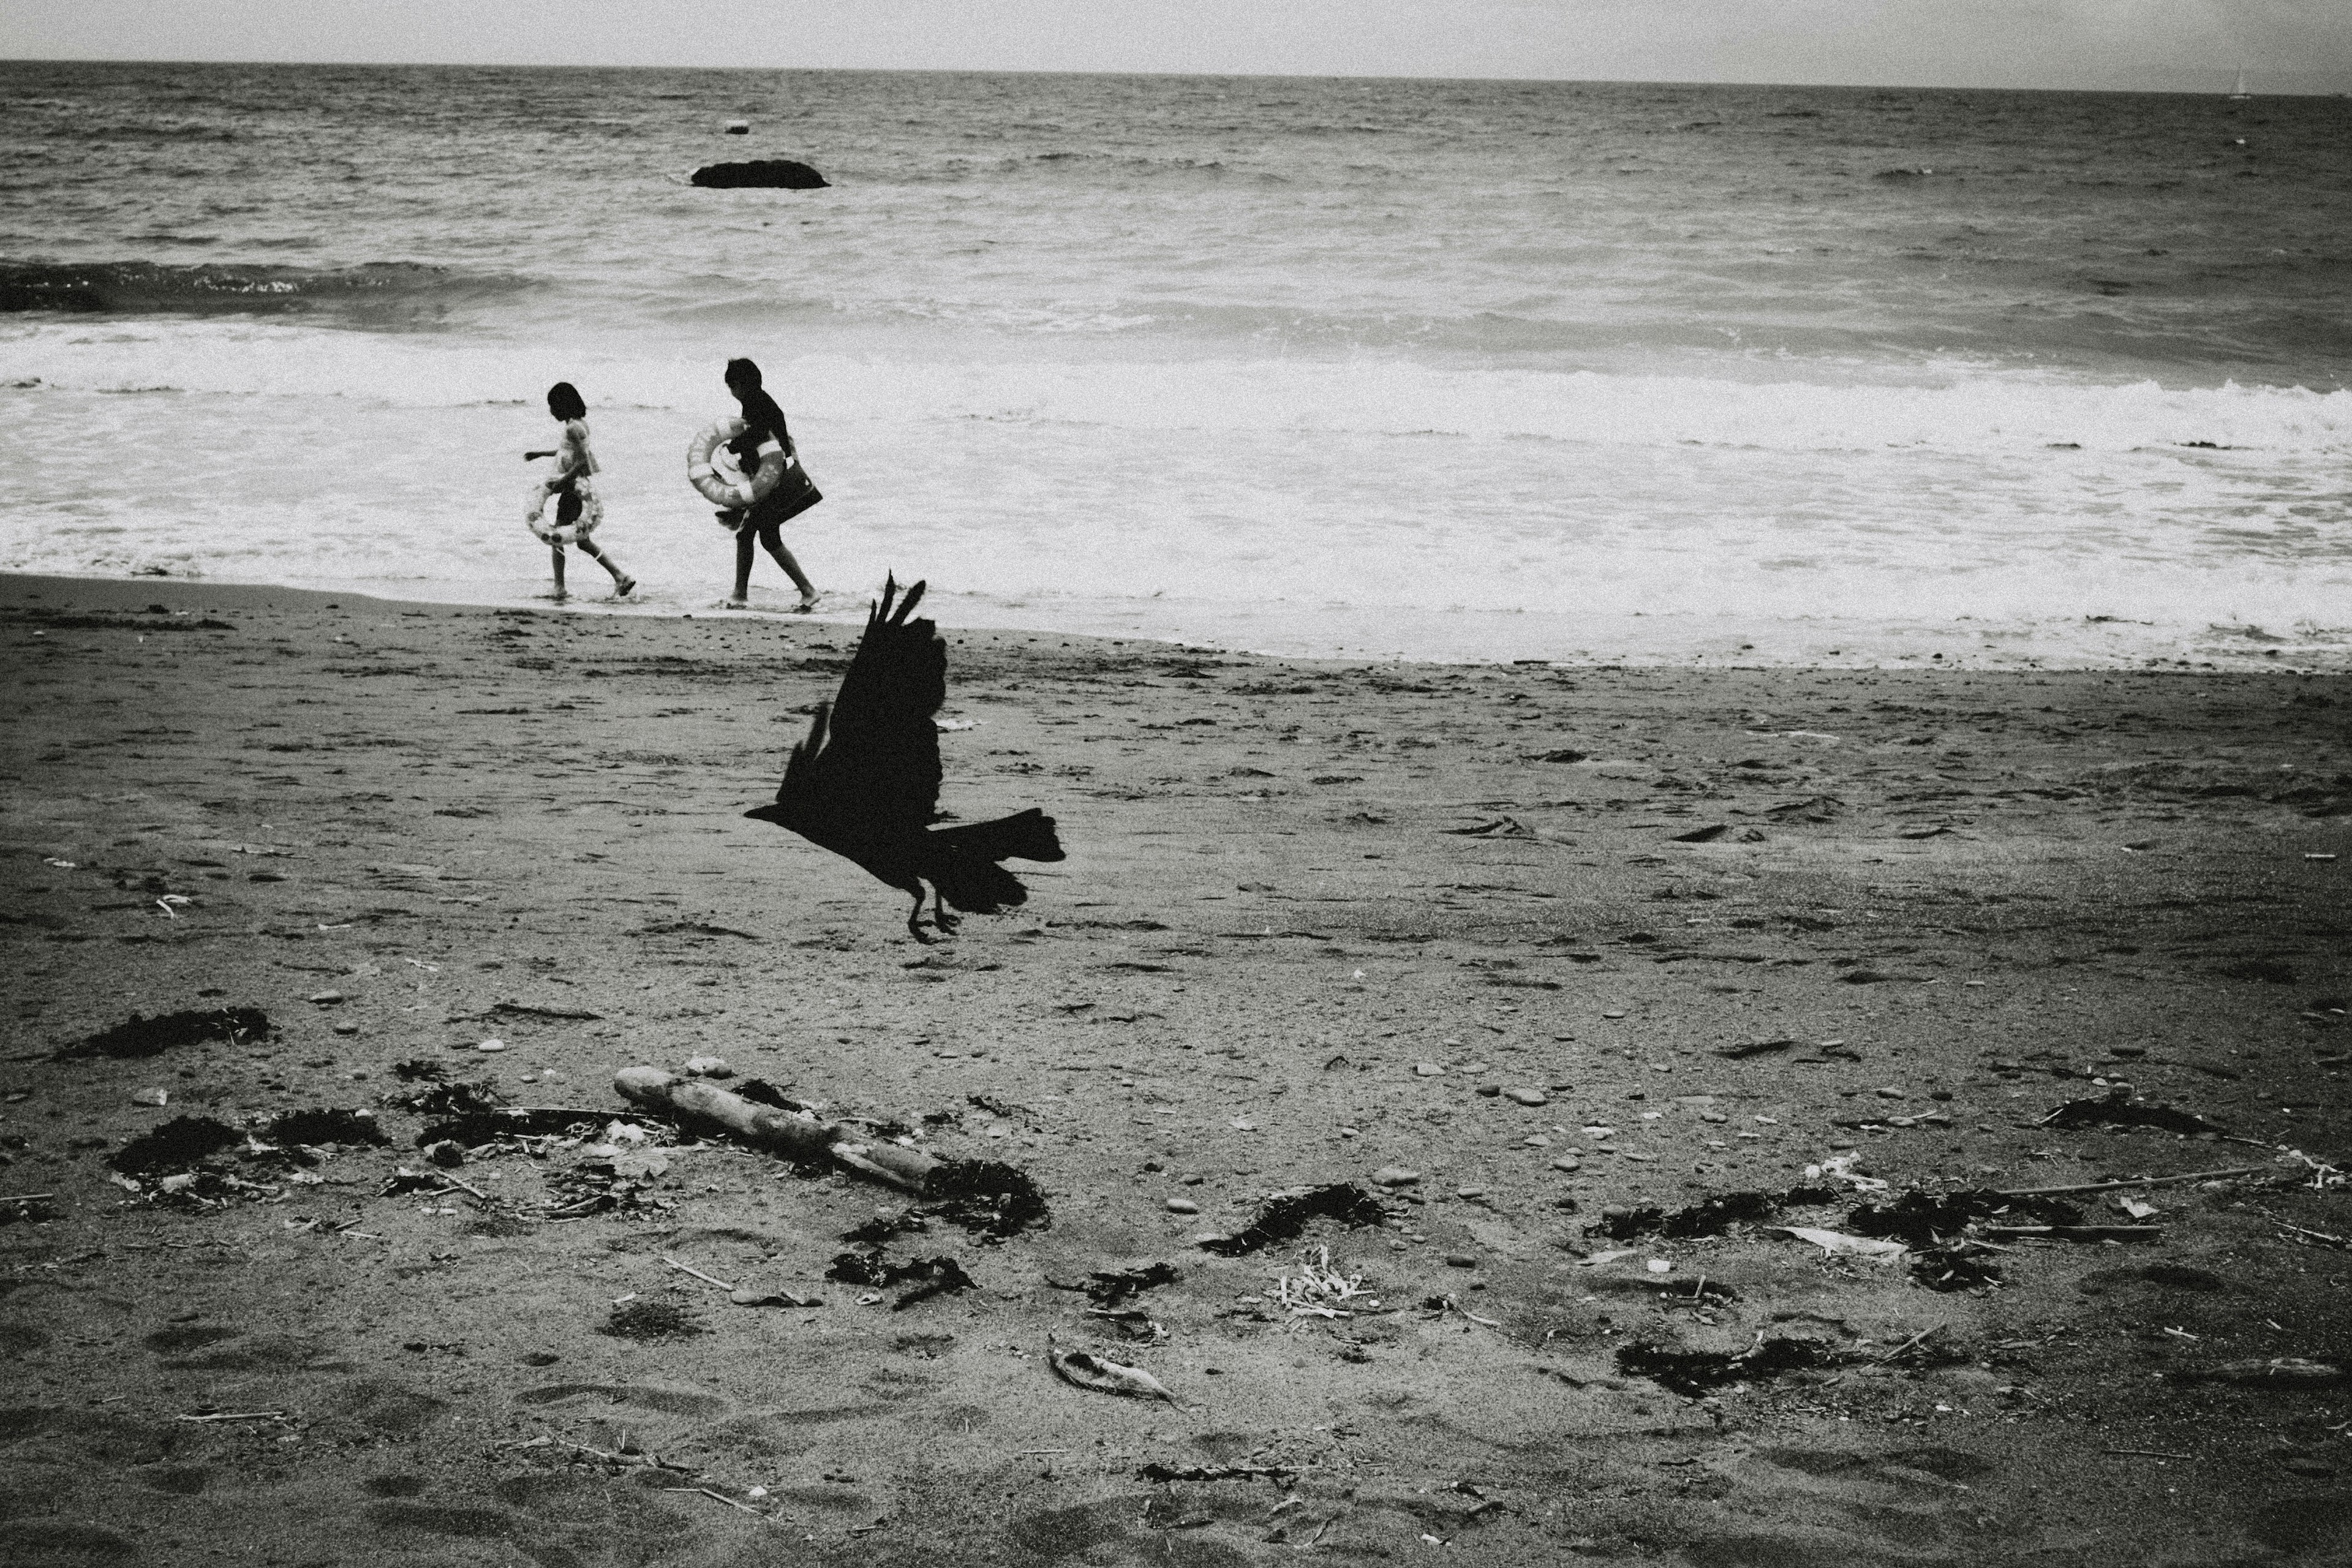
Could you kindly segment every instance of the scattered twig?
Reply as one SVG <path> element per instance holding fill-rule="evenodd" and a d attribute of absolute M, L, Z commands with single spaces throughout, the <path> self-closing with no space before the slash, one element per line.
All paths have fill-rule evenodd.
<path fill-rule="evenodd" d="M 1942 1329 L 1943 1325 L 1938 1323 L 1918 1332 L 1877 1359 L 1880 1363 L 1889 1363 L 1918 1345 Z"/>
<path fill-rule="evenodd" d="M 452 1187 L 467 1193 L 487 1204 L 492 1201 L 488 1194 L 459 1177 L 444 1172 L 441 1179 L 450 1184 Z"/>
<path fill-rule="evenodd" d="M 771 1516 L 748 1504 L 729 1497 L 710 1488 L 698 1487 L 662 1488 L 665 1492 L 680 1493 L 697 1493 L 749 1514 L 764 1521 L 771 1521 Z"/>
<path fill-rule="evenodd" d="M 1990 1235 L 2074 1240 L 2147 1240 L 2160 1237 L 2165 1229 L 2161 1226 L 2045 1225 L 1984 1226 L 1984 1234 Z"/>
<path fill-rule="evenodd" d="M 2267 1165 L 2206 1171 L 2087 1184 L 2040 1187 L 2032 1189 L 2003 1189 L 1997 1195 L 2007 1197 L 2030 1197 L 2081 1194 L 2229 1178 L 2266 1173 L 2273 1168 Z"/>
<path fill-rule="evenodd" d="M 177 1420 L 194 1423 L 213 1423 L 266 1419 L 283 1419 L 287 1414 L 282 1411 L 257 1411 L 205 1414 L 184 1414 L 174 1416 Z"/>
<path fill-rule="evenodd" d="M 2294 1225 L 2264 1211 L 2256 1210 L 2273 1224 L 2297 1236 L 2336 1248 L 2352 1250 L 2352 1238 Z"/>
<path fill-rule="evenodd" d="M 2101 1453 L 2108 1455 L 2136 1457 L 2146 1457 L 2169 1459 L 2190 1460 L 2196 1457 L 2189 1454 L 2132 1448 L 2102 1448 Z"/>
<path fill-rule="evenodd" d="M 30 1194 L 0 1195 L 0 1203 L 26 1203 L 54 1199 L 57 1194 L 46 1192 Z"/>
<path fill-rule="evenodd" d="M 731 1292 L 738 1288 L 733 1283 L 719 1279 L 667 1255 L 659 1255 L 662 1260 L 670 1267 Z"/>

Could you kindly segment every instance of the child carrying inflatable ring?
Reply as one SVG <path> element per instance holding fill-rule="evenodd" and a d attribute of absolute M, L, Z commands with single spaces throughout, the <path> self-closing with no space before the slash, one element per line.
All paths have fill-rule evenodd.
<path fill-rule="evenodd" d="M 534 534 L 551 548 L 555 600 L 567 599 L 565 545 L 574 544 L 613 574 L 616 599 L 630 595 L 636 581 L 589 537 L 603 521 L 604 510 L 593 479 L 600 468 L 590 448 L 584 401 L 571 383 L 560 381 L 546 393 L 549 413 L 564 426 L 558 448 L 525 452 L 526 461 L 551 456 L 556 459 L 555 473 L 533 487 L 524 520 Z M 555 500 L 552 521 L 548 517 L 550 500 Z"/>

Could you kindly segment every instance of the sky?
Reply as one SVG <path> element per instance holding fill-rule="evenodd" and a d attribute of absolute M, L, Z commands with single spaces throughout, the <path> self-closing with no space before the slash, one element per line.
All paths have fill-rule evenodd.
<path fill-rule="evenodd" d="M 1066 70 L 1753 82 L 2210 91 L 2224 89 L 2242 64 L 2255 91 L 2352 91 L 2352 0 L 0 0 L 0 58 Z"/>

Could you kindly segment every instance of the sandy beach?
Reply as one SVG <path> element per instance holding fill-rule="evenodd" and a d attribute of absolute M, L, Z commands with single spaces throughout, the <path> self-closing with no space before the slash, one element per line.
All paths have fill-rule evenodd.
<path fill-rule="evenodd" d="M 2352 1556 L 2346 1190 L 2347 903 L 2352 853 L 2352 690 L 2335 676 L 1337 665 L 1022 633 L 950 633 L 943 806 L 969 819 L 1039 805 L 1058 818 L 1066 861 L 1023 868 L 1029 904 L 929 949 L 907 939 L 900 897 L 800 839 L 746 819 L 855 648 L 855 623 L 454 608 L 193 582 L 0 578 L 6 679 L 4 942 L 16 1010 L 0 1083 L 1 1552 L 16 1563 L 1057 1564 L 1616 1561 L 1735 1565 L 2336 1562 Z M 850 1229 L 907 1209 L 906 1194 L 672 1127 L 615 1095 L 615 1070 L 702 1057 L 942 1156 L 1017 1165 L 1050 1203 L 1050 1224 L 992 1238 L 940 1218 L 881 1245 L 886 1264 L 949 1258 L 971 1286 L 931 1293 L 833 1279 Z M 1909 1256 L 1835 1253 L 1775 1226 L 1854 1236 L 1856 1208 L 1959 1189 L 2017 1192 L 2225 1169 L 2252 1174 L 2068 1197 L 2080 1215 L 1978 1215 L 1975 1289 L 1931 1289 Z M 303 1110 L 368 1110 L 389 1142 L 210 1157 L 239 1187 L 123 1173 L 126 1144 L 182 1115 L 254 1131 Z M 484 1142 L 438 1166 L 417 1148 L 433 1074 L 578 1115 L 582 1134 Z M 271 1031 L 130 1058 L 58 1053 L 138 1014 L 260 1008 Z M 1354 1183 L 1383 1220 L 1223 1250 L 1275 1194 Z M 1119 1397 L 1056 1378 L 1048 1339 L 1152 1374 L 1173 1400 Z M 1717 1235 L 1675 1210 L 1764 1194 Z M 1164 1262 L 1176 1278 L 1128 1291 L 1097 1279 Z M 733 1306 L 730 1285 L 822 1304 Z"/>

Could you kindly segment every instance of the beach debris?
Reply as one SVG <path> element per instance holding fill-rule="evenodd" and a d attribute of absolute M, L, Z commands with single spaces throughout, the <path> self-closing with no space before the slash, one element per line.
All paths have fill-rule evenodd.
<path fill-rule="evenodd" d="M 1450 836 L 1478 837 L 1499 838 L 1536 838 L 1536 832 L 1507 815 L 1465 827 L 1439 830 Z"/>
<path fill-rule="evenodd" d="M 735 1068 L 722 1058 L 710 1055 L 698 1055 L 688 1059 L 683 1065 L 685 1073 L 690 1077 L 712 1079 L 724 1079 L 735 1077 Z"/>
<path fill-rule="evenodd" d="M 877 1217 L 843 1234 L 841 1240 L 877 1246 L 896 1236 L 927 1232 L 934 1220 L 953 1225 L 978 1237 L 983 1246 L 995 1245 L 1027 1229 L 1048 1227 L 1051 1212 L 1042 1191 L 1029 1175 L 1011 1165 L 987 1161 L 947 1161 L 935 1163 L 925 1184 L 926 1194 L 940 1201 L 910 1206 L 897 1216 Z"/>
<path fill-rule="evenodd" d="M 1085 1282 L 1065 1283 L 1048 1277 L 1045 1282 L 1054 1289 L 1085 1293 L 1097 1307 L 1114 1307 L 1152 1289 L 1181 1281 L 1181 1273 L 1169 1262 L 1159 1261 L 1143 1268 L 1113 1271 L 1090 1271 Z"/>
<path fill-rule="evenodd" d="M 1158 1398 L 1182 1408 L 1173 1393 L 1150 1373 L 1139 1367 L 1107 1360 L 1082 1350 L 1066 1350 L 1060 1347 L 1049 1332 L 1047 1339 L 1047 1358 L 1055 1373 L 1065 1381 L 1081 1388 L 1102 1393 L 1133 1397 Z"/>
<path fill-rule="evenodd" d="M 2204 1171 L 2025 1189 L 2000 1190 L 1999 1196 L 2021 1198 L 2105 1193 L 2126 1189 L 2224 1180 L 2273 1173 L 2271 1166 L 2242 1166 Z"/>
<path fill-rule="evenodd" d="M 943 1163 L 916 1150 L 871 1139 L 853 1124 L 826 1122 L 811 1114 L 765 1107 L 705 1080 L 686 1079 L 649 1066 L 623 1068 L 614 1079 L 615 1090 L 634 1102 L 665 1110 L 688 1122 L 715 1125 L 756 1146 L 800 1163 L 835 1163 L 925 1197 L 933 1195 L 929 1183 Z"/>
<path fill-rule="evenodd" d="M 482 1016 L 534 1018 L 559 1021 L 601 1021 L 603 1016 L 595 1012 L 581 1009 L 548 1007 L 507 1001 L 493 1003 Z"/>
<path fill-rule="evenodd" d="M 1360 1274 L 1348 1275 L 1332 1265 L 1328 1247 L 1321 1247 L 1314 1257 L 1302 1257 L 1297 1271 L 1282 1275 L 1275 1279 L 1271 1297 L 1275 1303 L 1289 1310 L 1294 1317 L 1351 1318 L 1360 1311 L 1380 1310 L 1381 1301 Z"/>
<path fill-rule="evenodd" d="M 690 1309 L 680 1303 L 666 1300 L 631 1300 L 614 1307 L 604 1324 L 597 1326 L 596 1333 L 646 1342 L 680 1340 L 698 1336 L 708 1331 Z"/>
<path fill-rule="evenodd" d="M 1792 1037 L 1780 1037 L 1771 1039 L 1741 1043 L 1717 1048 L 1712 1054 L 1724 1058 L 1737 1060 L 1776 1052 L 1799 1046 L 1801 1042 Z"/>
<path fill-rule="evenodd" d="M 1138 1479 L 1156 1483 L 1197 1482 L 1265 1479 L 1285 1486 L 1298 1474 L 1297 1470 L 1282 1467 L 1243 1465 L 1220 1465 L 1177 1467 L 1152 1460 L 1139 1467 L 1135 1473 Z"/>
<path fill-rule="evenodd" d="M 1786 1234 L 1810 1243 L 1832 1256 L 1853 1256 L 1878 1261 L 1890 1261 L 1905 1255 L 1908 1249 L 1903 1242 L 1854 1236 L 1825 1229 L 1798 1226 L 1778 1226 Z"/>
<path fill-rule="evenodd" d="M 323 1148 L 336 1146 L 389 1146 L 393 1141 L 370 1111 L 363 1109 L 310 1108 L 278 1113 L 263 1124 L 268 1140 L 278 1144 Z"/>
<path fill-rule="evenodd" d="M 2092 1127 L 2141 1126 L 2193 1135 L 2202 1133 L 2228 1137 L 2225 1130 L 2194 1114 L 2168 1106 L 2133 1101 L 2129 1086 L 2119 1086 L 2103 1097 L 2080 1099 L 2063 1103 L 2041 1118 L 2037 1125 L 2067 1130 Z"/>
<path fill-rule="evenodd" d="M 847 1251 L 835 1256 L 824 1278 L 837 1282 L 879 1289 L 912 1281 L 916 1287 L 899 1296 L 891 1309 L 898 1311 L 937 1296 L 977 1288 L 977 1284 L 954 1258 L 943 1255 L 891 1263 L 877 1248 L 864 1252 Z"/>
<path fill-rule="evenodd" d="M 1912 1190 L 1891 1203 L 1862 1205 L 1847 1215 L 1847 1226 L 1863 1237 L 1895 1238 L 1917 1250 L 1933 1247 L 1984 1220 L 2001 1218 L 2042 1226 L 2076 1226 L 2084 1223 L 2081 1212 L 2071 1205 L 2048 1197 L 2019 1196 L 1979 1188 L 1937 1194 Z"/>
<path fill-rule="evenodd" d="M 1587 1233 L 1622 1241 L 1654 1235 L 1674 1240 L 1719 1236 L 1738 1224 L 1761 1224 L 1776 1218 L 1783 1206 L 1808 1207 L 1834 1202 L 1837 1193 L 1826 1186 L 1798 1186 L 1778 1194 L 1751 1191 L 1719 1194 L 1677 1210 L 1667 1211 L 1658 1207 L 1613 1207 L 1602 1209 L 1599 1223 L 1587 1227 Z"/>
<path fill-rule="evenodd" d="M 102 1057 L 114 1059 L 136 1059 L 156 1056 L 173 1048 L 209 1042 L 238 1043 L 269 1037 L 273 1027 L 263 1009 L 253 1007 L 232 1007 L 204 1010 L 183 1010 L 149 1018 L 134 1012 L 124 1024 L 87 1037 L 53 1053 L 53 1059 L 67 1060 Z"/>
<path fill-rule="evenodd" d="M 1886 1181 L 1859 1173 L 1855 1169 L 1863 1157 L 1854 1153 L 1845 1153 L 1806 1166 L 1803 1173 L 1808 1183 L 1819 1183 L 1859 1192 L 1872 1193 L 1887 1191 L 1890 1185 Z"/>
<path fill-rule="evenodd" d="M 737 1287 L 730 1290 L 729 1300 L 732 1304 L 742 1307 L 776 1307 L 810 1308 L 824 1305 L 821 1298 L 801 1296 L 781 1288 L 773 1288 L 764 1290 L 748 1287 Z"/>
<path fill-rule="evenodd" d="M 1733 1384 L 1762 1381 L 1790 1373 L 1833 1365 L 1840 1359 L 1835 1350 L 1812 1341 L 1794 1338 L 1769 1338 L 1759 1333 L 1753 1344 L 1738 1352 L 1679 1351 L 1650 1343 L 1629 1344 L 1617 1351 L 1616 1364 L 1625 1373 L 1648 1378 L 1678 1394 L 1694 1396 Z"/>
<path fill-rule="evenodd" d="M 212 1157 L 244 1142 L 244 1135 L 229 1124 L 209 1117 L 180 1116 L 126 1143 L 106 1162 L 112 1170 L 134 1177 L 186 1171 Z"/>
<path fill-rule="evenodd" d="M 1355 1183 L 1338 1183 L 1274 1194 L 1239 1235 L 1205 1238 L 1199 1243 L 1202 1249 L 1224 1257 L 1239 1256 L 1296 1240 L 1316 1218 L 1328 1218 L 1349 1226 L 1384 1226 L 1388 1213 L 1371 1194 Z"/>
<path fill-rule="evenodd" d="M 2352 1373 L 2340 1364 L 2297 1357 L 2237 1360 L 2205 1368 L 2185 1370 L 2169 1374 L 2172 1381 L 2183 1383 L 2221 1383 L 2247 1386 L 2294 1389 L 2331 1388 L 2352 1381 Z"/>

